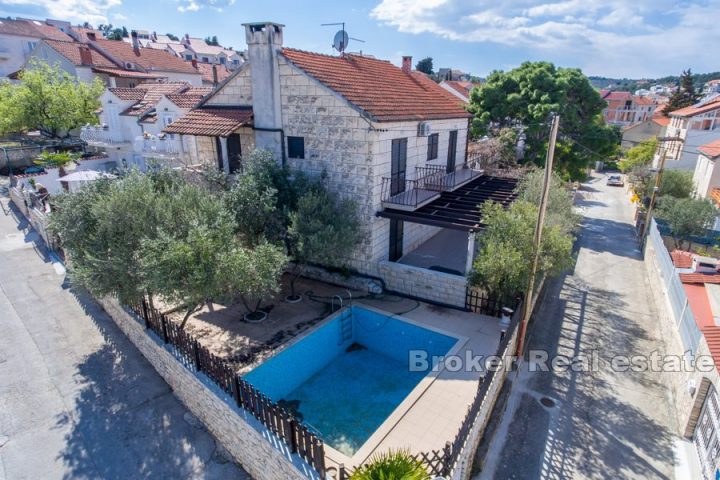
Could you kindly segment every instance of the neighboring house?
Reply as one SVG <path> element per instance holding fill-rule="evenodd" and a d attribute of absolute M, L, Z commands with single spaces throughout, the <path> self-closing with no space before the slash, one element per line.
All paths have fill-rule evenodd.
<path fill-rule="evenodd" d="M 237 69 L 243 64 L 245 60 L 242 53 L 219 46 L 208 45 L 203 38 L 193 38 L 186 34 L 180 41 L 186 48 L 180 53 L 183 60 L 195 60 L 199 63 L 224 65 L 233 70 Z"/>
<path fill-rule="evenodd" d="M 100 126 L 82 127 L 80 138 L 86 142 L 90 148 L 98 153 L 107 155 L 109 159 L 124 167 L 135 166 L 141 169 L 145 169 L 149 160 L 153 159 L 171 166 L 185 166 L 196 163 L 196 150 L 193 138 L 162 134 L 162 130 L 189 111 L 211 92 L 210 88 L 193 86 L 185 82 L 173 82 L 169 83 L 151 83 L 141 84 L 133 88 L 109 88 L 100 97 L 102 111 L 99 115 Z"/>
<path fill-rule="evenodd" d="M 439 85 L 449 92 L 456 96 L 465 103 L 469 103 L 469 99 L 470 93 L 473 88 L 478 87 L 482 85 L 481 83 L 477 83 L 466 81 L 443 80 Z"/>
<path fill-rule="evenodd" d="M 201 73 L 203 86 L 215 87 L 227 79 L 231 75 L 232 71 L 225 65 L 197 63 L 194 59 L 190 63 Z"/>
<path fill-rule="evenodd" d="M 670 124 L 670 119 L 661 113 L 664 106 L 660 105 L 650 119 L 625 127 L 622 131 L 622 137 L 621 148 L 626 151 L 642 142 L 650 139 L 664 136 L 666 128 Z"/>
<path fill-rule="evenodd" d="M 38 58 L 50 64 L 58 64 L 66 71 L 82 81 L 90 81 L 94 78 L 100 78 L 108 87 L 132 87 L 146 81 L 184 81 L 196 86 L 202 86 L 202 76 L 200 72 L 187 63 L 165 51 L 145 48 L 119 41 L 100 39 L 86 33 L 87 43 L 49 40 L 42 41 L 32 53 L 30 58 Z"/>
<path fill-rule="evenodd" d="M 437 73 L 437 77 L 442 80 L 449 81 L 469 81 L 471 76 L 457 69 L 445 68 L 440 68 Z"/>
<path fill-rule="evenodd" d="M 600 92 L 602 97 L 607 103 L 607 107 L 602 112 L 607 124 L 624 127 L 651 120 L 657 105 L 652 99 L 642 96 L 634 95 L 629 92 L 613 91 Z"/>
<path fill-rule="evenodd" d="M 39 43 L 44 40 L 63 41 L 72 41 L 73 39 L 55 26 L 38 20 L 10 19 L 0 19 L 0 77 L 6 77 L 21 70 L 32 52 Z"/>
<path fill-rule="evenodd" d="M 666 158 L 665 167 L 671 169 L 681 169 L 694 170 L 696 166 L 699 152 L 698 147 L 720 139 L 720 97 L 711 97 L 695 104 L 669 113 L 670 121 L 665 134 L 668 137 L 676 138 L 677 140 L 665 142 L 665 150 Z M 656 155 L 654 166 L 659 164 L 660 156 Z"/>
<path fill-rule="evenodd" d="M 715 93 L 720 93 L 720 79 L 715 79 L 709 81 L 704 84 L 703 91 L 702 90 L 703 95 L 707 95 Z"/>
<path fill-rule="evenodd" d="M 401 69 L 386 61 L 353 54 L 332 56 L 282 47 L 283 25 L 271 23 L 245 24 L 249 60 L 197 107 L 165 129 L 166 133 L 195 137 L 200 160 L 232 174 L 240 169 L 243 156 L 257 146 L 271 151 L 277 160 L 310 174 L 325 174 L 330 189 L 356 201 L 366 238 L 347 263 L 358 273 L 382 279 L 387 289 L 448 304 L 465 307 L 466 274 L 473 258 L 475 233 L 481 229 L 477 205 L 489 197 L 508 204 L 514 196 L 515 181 L 488 177 L 466 166 L 466 149 L 470 116 L 458 100 L 424 74 L 411 70 L 411 57 L 404 57 Z"/>
<path fill-rule="evenodd" d="M 720 189 L 720 167 L 716 164 L 720 157 L 720 139 L 698 147 L 699 154 L 693 177 L 696 195 L 702 198 L 711 198 L 717 202 L 720 198 L 715 198 L 718 190 Z"/>

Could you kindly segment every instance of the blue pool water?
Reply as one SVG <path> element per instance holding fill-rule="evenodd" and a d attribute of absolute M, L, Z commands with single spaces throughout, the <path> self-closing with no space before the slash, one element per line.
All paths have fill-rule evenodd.
<path fill-rule="evenodd" d="M 253 370 L 243 377 L 275 401 L 285 400 L 296 406 L 306 424 L 316 430 L 327 444 L 349 456 L 353 455 L 403 400 L 428 372 L 412 372 L 409 368 L 409 350 L 425 350 L 430 355 L 446 355 L 457 339 L 360 307 L 354 306 Z"/>

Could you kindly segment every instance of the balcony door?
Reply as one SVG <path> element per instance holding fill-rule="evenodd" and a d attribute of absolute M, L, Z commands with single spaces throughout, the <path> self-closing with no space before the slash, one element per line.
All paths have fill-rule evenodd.
<path fill-rule="evenodd" d="M 389 261 L 394 262 L 398 260 L 402 257 L 403 253 L 404 229 L 404 222 L 396 219 L 391 219 L 390 222 L 389 247 Z"/>
<path fill-rule="evenodd" d="M 227 144 L 229 164 L 229 169 L 231 174 L 238 172 L 241 168 L 241 150 L 240 135 L 236 133 L 231 135 L 227 138 Z"/>
<path fill-rule="evenodd" d="M 458 134 L 457 130 L 449 131 L 449 140 L 447 162 L 446 169 L 446 173 L 451 173 L 455 171 L 456 162 L 457 144 L 457 138 Z"/>
<path fill-rule="evenodd" d="M 391 189 L 390 194 L 393 196 L 405 191 L 406 170 L 407 156 L 407 138 L 406 138 L 392 140 L 391 161 Z"/>

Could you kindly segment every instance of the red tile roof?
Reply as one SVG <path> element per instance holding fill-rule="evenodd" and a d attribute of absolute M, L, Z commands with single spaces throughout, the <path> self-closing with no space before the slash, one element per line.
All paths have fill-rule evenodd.
<path fill-rule="evenodd" d="M 57 28 L 40 21 L 0 19 L 0 34 L 46 39 L 61 41 L 72 41 L 73 39 L 61 31 Z"/>
<path fill-rule="evenodd" d="M 712 310 L 705 286 L 701 284 L 700 285 L 692 284 L 684 284 L 683 287 L 687 296 L 690 307 L 697 326 L 701 329 L 708 326 L 712 326 L 715 324 Z"/>
<path fill-rule="evenodd" d="M 720 284 L 720 273 L 680 273 L 679 276 L 682 283 L 693 284 L 702 284 L 706 283 L 715 284 Z"/>
<path fill-rule="evenodd" d="M 434 119 L 467 118 L 471 116 L 463 109 L 462 102 L 423 74 L 408 74 L 389 62 L 359 55 L 332 56 L 285 48 L 281 52 L 290 62 L 329 88 L 333 90 L 377 121 L 425 120 Z"/>
<path fill-rule="evenodd" d="M 720 365 L 720 326 L 713 325 L 709 325 L 701 329 L 709 348 L 710 353 L 713 360 L 716 368 Z"/>
<path fill-rule="evenodd" d="M 146 83 L 138 85 L 134 89 L 144 93 L 138 101 L 121 113 L 121 115 L 140 116 L 151 110 L 164 95 L 180 93 L 188 89 L 189 84 L 184 82 L 173 82 L 169 83 Z M 110 91 L 119 96 L 124 94 L 127 99 L 131 95 L 125 91 L 131 89 L 120 89 L 123 91 L 115 93 L 118 89 L 111 88 Z M 139 95 L 138 93 L 133 95 Z"/>
<path fill-rule="evenodd" d="M 212 92 L 213 89 L 209 87 L 202 87 L 200 88 L 196 87 L 178 94 L 170 94 L 166 95 L 166 98 L 179 107 L 188 109 L 193 108 L 207 95 Z"/>
<path fill-rule="evenodd" d="M 623 101 L 632 100 L 633 96 L 631 92 L 617 91 L 606 91 L 606 93 L 601 97 L 607 101 Z"/>
<path fill-rule="evenodd" d="M 199 136 L 228 136 L 243 126 L 252 124 L 253 113 L 251 108 L 199 108 L 190 112 L 166 127 L 163 131 L 167 133 L 176 134 L 185 134 Z"/>
<path fill-rule="evenodd" d="M 143 98 L 145 94 L 145 90 L 133 88 L 126 88 L 109 88 L 108 90 L 122 100 L 139 100 Z"/>
<path fill-rule="evenodd" d="M 209 64 L 201 63 L 197 63 L 197 70 L 201 73 L 203 82 L 212 83 L 213 81 L 213 65 Z M 232 72 L 224 65 L 216 65 L 217 69 L 217 79 L 218 83 L 223 82 Z M 185 63 L 191 64 L 191 62 L 187 62 Z"/>
<path fill-rule="evenodd" d="M 192 66 L 181 59 L 165 51 L 148 48 L 139 48 L 136 53 L 131 44 L 123 41 L 103 40 L 100 39 L 90 43 L 93 47 L 97 47 L 111 58 L 122 63 L 122 67 L 127 63 L 135 64 L 148 71 L 163 71 L 194 74 L 198 73 Z"/>
<path fill-rule="evenodd" d="M 717 109 L 720 109 L 720 98 L 708 103 L 701 106 L 690 106 L 673 111 L 669 113 L 670 116 L 681 117 L 689 117 Z"/>
<path fill-rule="evenodd" d="M 149 79 L 160 79 L 167 78 L 167 76 L 159 74 L 147 73 L 129 70 L 125 70 L 120 68 L 100 67 L 94 67 L 92 70 L 97 73 L 105 74 L 116 77 L 126 78 Z"/>
<path fill-rule="evenodd" d="M 45 43 L 50 47 L 68 60 L 74 65 L 79 66 L 83 65 L 80 54 L 80 48 L 88 48 L 83 44 L 70 41 L 65 41 L 45 40 Z M 92 66 L 97 67 L 103 67 L 116 68 L 117 66 L 111 60 L 100 53 L 90 48 L 90 53 Z"/>
<path fill-rule="evenodd" d="M 455 90 L 459 93 L 467 97 L 469 97 L 470 92 L 474 87 L 483 85 L 480 83 L 475 83 L 467 81 L 445 81 L 444 83 Z"/>
<path fill-rule="evenodd" d="M 707 156 L 712 159 L 720 156 L 720 139 L 715 141 L 711 142 L 698 147 L 699 151 Z"/>
<path fill-rule="evenodd" d="M 692 253 L 680 250 L 675 250 L 670 253 L 670 255 L 673 263 L 676 268 L 691 268 L 693 264 L 693 255 Z"/>

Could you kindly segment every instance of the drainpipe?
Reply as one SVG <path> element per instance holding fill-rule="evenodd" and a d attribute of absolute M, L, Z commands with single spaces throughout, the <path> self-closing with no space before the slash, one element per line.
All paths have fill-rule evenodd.
<path fill-rule="evenodd" d="M 271 128 L 257 127 L 253 126 L 253 130 L 257 131 L 272 132 L 279 132 L 281 136 L 281 157 L 282 165 L 285 166 L 286 164 L 286 153 L 284 128 Z"/>

